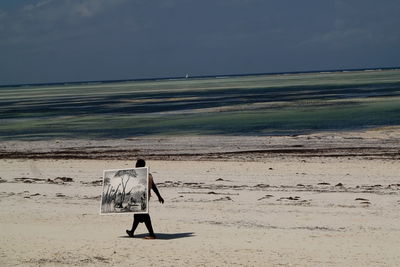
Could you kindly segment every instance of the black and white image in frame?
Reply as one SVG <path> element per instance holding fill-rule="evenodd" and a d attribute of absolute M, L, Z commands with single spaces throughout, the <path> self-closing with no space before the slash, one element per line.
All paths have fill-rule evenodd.
<path fill-rule="evenodd" d="M 141 168 L 120 169 L 112 170 L 104 170 L 103 175 L 103 188 L 102 192 L 100 214 L 128 214 L 126 213 L 141 214 L 148 213 L 149 206 L 148 199 L 148 169 L 146 166 Z"/>

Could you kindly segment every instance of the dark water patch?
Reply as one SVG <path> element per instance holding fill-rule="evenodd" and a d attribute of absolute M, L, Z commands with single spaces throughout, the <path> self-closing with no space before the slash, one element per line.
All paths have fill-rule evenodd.
<path fill-rule="evenodd" d="M 385 83 L 371 85 L 367 84 L 350 86 L 326 86 L 322 85 L 304 86 L 295 86 L 271 88 L 247 88 L 243 89 L 233 88 L 195 91 L 146 93 L 147 92 L 116 94 L 110 92 L 102 96 L 85 96 L 84 94 L 73 97 L 56 97 L 37 100 L 33 105 L 30 99 L 22 99 L 0 101 L 0 118 L 6 119 L 41 116 L 70 116 L 94 114 L 136 114 L 151 113 L 222 107 L 237 105 L 274 102 L 290 102 L 305 100 L 327 100 L 387 96 L 400 96 L 400 83 Z M 179 99 L 196 98 L 192 100 L 181 100 Z M 141 102 L 149 99 L 152 102 Z M 168 99 L 177 99 L 172 102 Z M 137 102 L 128 102 L 132 100 Z"/>
<path fill-rule="evenodd" d="M 335 75 L 336 82 L 332 85 L 332 76 L 329 84 L 321 74 L 316 82 L 305 75 L 298 78 L 299 85 L 287 83 L 294 83 L 281 76 L 282 84 L 270 84 L 266 81 L 247 78 L 249 83 L 237 84 L 232 80 L 211 81 L 201 80 L 188 83 L 154 83 L 161 88 L 153 88 L 134 90 L 129 86 L 120 89 L 115 93 L 112 86 L 105 88 L 91 89 L 89 94 L 85 87 L 65 90 L 65 94 L 60 94 L 61 87 L 53 90 L 44 88 L 24 89 L 21 94 L 5 90 L 4 97 L 0 97 L 0 139 L 5 140 L 19 139 L 23 140 L 60 138 L 122 138 L 145 135 L 208 134 L 239 135 L 260 135 L 297 134 L 331 130 L 346 130 L 400 124 L 400 74 L 396 82 L 393 73 L 382 73 L 363 74 L 363 83 L 349 79 L 347 75 Z M 377 82 L 377 78 L 387 79 L 392 82 Z"/>

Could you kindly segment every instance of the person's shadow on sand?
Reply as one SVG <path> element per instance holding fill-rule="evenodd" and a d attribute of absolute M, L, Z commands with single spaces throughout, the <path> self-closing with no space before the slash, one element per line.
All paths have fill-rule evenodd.
<path fill-rule="evenodd" d="M 164 240 L 168 240 L 182 238 L 191 237 L 195 236 L 193 232 L 187 232 L 185 233 L 176 233 L 172 234 L 166 233 L 156 233 L 156 239 Z M 143 238 L 149 235 L 147 234 L 135 234 L 133 238 Z M 131 238 L 128 236 L 120 236 L 120 238 Z"/>

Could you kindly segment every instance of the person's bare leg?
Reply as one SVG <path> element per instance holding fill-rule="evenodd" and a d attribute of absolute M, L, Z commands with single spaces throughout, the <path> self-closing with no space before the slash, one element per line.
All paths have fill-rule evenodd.
<path fill-rule="evenodd" d="M 148 239 L 155 239 L 156 236 L 155 236 L 152 226 L 151 220 L 149 215 L 147 216 L 145 217 L 147 217 L 144 221 L 147 228 L 149 232 L 149 236 L 145 238 Z"/>
<path fill-rule="evenodd" d="M 135 236 L 134 235 L 134 233 L 139 223 L 138 221 L 134 220 L 132 226 L 131 230 L 126 230 L 126 233 L 131 237 Z"/>

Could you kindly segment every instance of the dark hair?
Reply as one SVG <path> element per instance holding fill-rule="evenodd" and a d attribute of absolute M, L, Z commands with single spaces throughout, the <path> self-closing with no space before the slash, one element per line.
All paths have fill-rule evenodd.
<path fill-rule="evenodd" d="M 134 167 L 145 167 L 146 163 L 144 159 L 138 159 L 136 163 L 136 166 Z"/>

